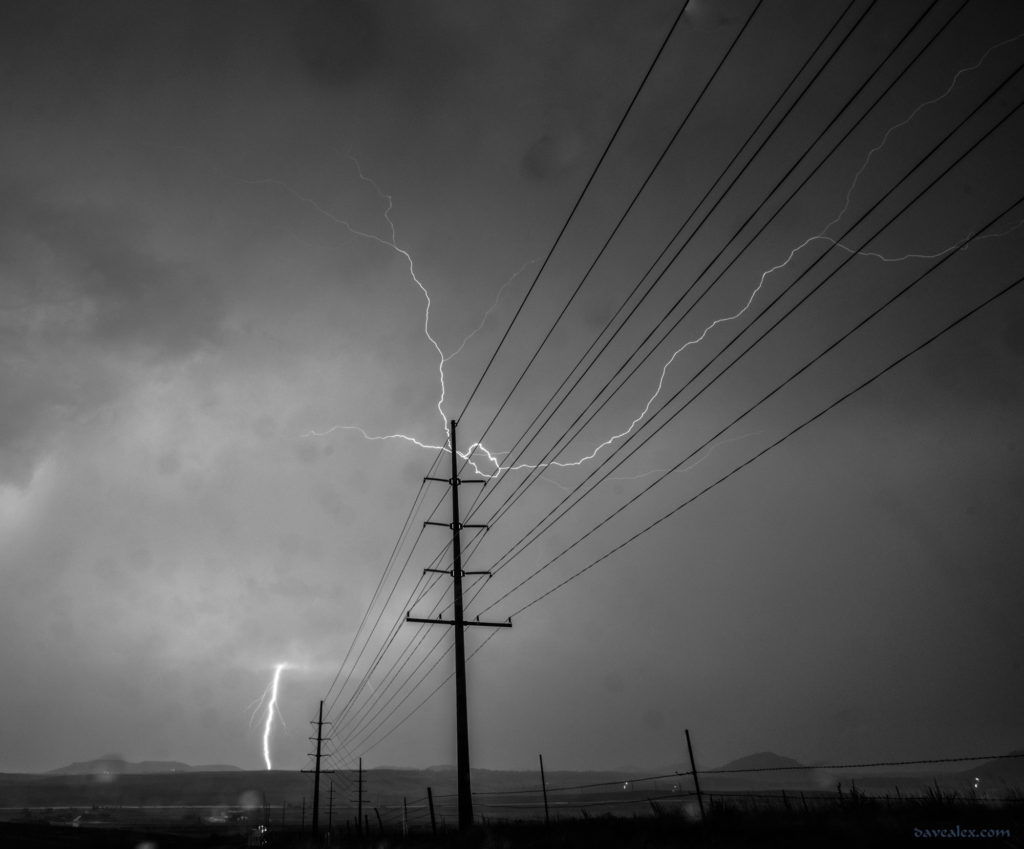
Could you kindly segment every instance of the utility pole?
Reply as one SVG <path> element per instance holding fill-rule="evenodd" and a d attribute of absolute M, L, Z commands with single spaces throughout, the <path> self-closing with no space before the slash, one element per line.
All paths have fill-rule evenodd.
<path fill-rule="evenodd" d="M 333 794 L 334 788 L 333 779 L 329 783 L 329 794 L 328 817 L 328 834 L 330 837 L 332 830 L 333 808 Z"/>
<path fill-rule="evenodd" d="M 461 548 L 460 531 L 464 528 L 477 528 L 486 529 L 487 525 L 463 525 L 460 520 L 458 492 L 460 485 L 467 483 L 486 484 L 485 480 L 460 480 L 458 476 L 458 457 L 456 443 L 456 420 L 452 419 L 450 425 L 451 475 L 449 479 L 428 477 L 424 480 L 446 483 L 450 484 L 452 497 L 452 520 L 449 524 L 427 521 L 425 525 L 438 525 L 451 528 L 453 535 L 453 567 L 450 573 L 453 578 L 453 620 L 413 618 L 409 612 L 406 621 L 417 623 L 454 625 L 455 633 L 456 721 L 457 729 L 457 773 L 459 824 L 460 831 L 473 826 L 473 816 L 468 737 L 467 689 L 466 685 L 464 632 L 465 626 L 500 627 L 511 627 L 511 621 L 496 623 L 464 620 L 463 609 L 462 578 L 466 575 L 490 575 L 490 572 L 464 572 L 461 567 Z M 449 573 L 448 570 L 426 569 L 430 571 Z"/>
<path fill-rule="evenodd" d="M 328 722 L 324 722 L 322 718 L 323 708 L 323 699 L 319 704 L 318 720 L 309 723 L 317 726 L 317 732 L 316 737 L 307 738 L 316 741 L 316 753 L 308 753 L 315 758 L 314 784 L 311 829 L 313 837 L 317 837 L 318 829 L 319 795 L 320 776 L 322 772 L 329 774 L 334 770 L 321 770 L 322 729 L 325 724 L 332 724 Z M 303 772 L 311 772 L 311 770 L 303 770 Z"/>
<path fill-rule="evenodd" d="M 363 785 L 364 781 L 363 777 L 362 758 L 360 756 L 358 764 L 358 777 L 357 781 L 358 793 L 357 822 L 357 831 L 361 836 L 363 833 L 363 816 L 362 812 L 363 794 Z"/>

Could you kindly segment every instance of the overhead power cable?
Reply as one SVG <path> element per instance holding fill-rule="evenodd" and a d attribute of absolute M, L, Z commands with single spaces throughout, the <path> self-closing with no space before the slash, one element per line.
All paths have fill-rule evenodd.
<path fill-rule="evenodd" d="M 657 256 L 642 275 L 638 279 L 627 296 L 622 300 L 618 307 L 574 365 L 566 374 L 562 381 L 524 430 L 522 434 L 516 441 L 508 453 L 515 454 L 523 440 L 566 385 L 580 366 L 586 359 L 604 336 L 610 327 L 614 324 L 645 281 L 650 280 L 646 289 L 619 325 L 606 340 L 601 348 L 586 367 L 573 382 L 568 391 L 549 412 L 544 421 L 537 429 L 513 460 L 508 463 L 510 467 L 516 465 L 535 440 L 590 370 L 622 329 L 656 287 L 664 275 L 659 275 L 651 280 L 650 276 L 668 253 L 675 242 L 684 231 L 698 211 L 718 186 L 746 148 L 764 125 L 769 117 L 793 86 L 797 80 L 834 31 L 853 4 L 851 3 L 841 14 L 789 82 L 782 90 L 774 102 L 763 115 L 761 119 L 737 150 L 731 159 L 720 171 L 717 177 L 693 207 Z M 795 107 L 853 33 L 859 26 L 874 5 L 875 0 L 871 0 L 860 14 L 852 26 L 833 49 L 830 55 L 817 70 L 801 92 L 762 140 L 755 151 L 751 155 L 723 192 L 712 208 L 708 210 L 701 222 L 691 234 L 690 238 L 682 247 L 684 248 L 744 173 Z M 618 228 L 618 224 L 608 239 L 584 276 L 584 281 L 601 257 Z M 484 501 L 493 493 L 494 489 L 487 493 L 480 493 L 470 506 L 469 515 L 472 515 L 479 502 Z M 663 158 L 682 129 L 689 117 L 688 112 L 669 144 L 662 153 Z M 653 167 L 640 191 L 644 188 L 661 161 L 661 157 Z M 496 420 L 496 414 L 479 440 L 481 443 L 486 437 L 487 433 Z M 719 67 L 709 80 L 701 96 L 714 79 L 721 67 L 721 62 Z M 552 455 L 550 451 L 540 462 L 542 463 Z M 555 329 L 553 324 L 548 335 Z M 501 407 L 509 400 L 508 395 Z M 634 197 L 633 202 L 639 197 L 639 193 Z M 699 98 L 693 105 L 697 105 Z M 727 53 L 723 60 L 728 57 Z"/>
<path fill-rule="evenodd" d="M 620 132 L 689 5 L 689 0 L 685 0 L 635 91 L 625 111 L 619 121 L 557 235 L 528 289 L 466 401 L 462 411 L 458 418 L 462 418 L 505 342 L 556 249 Z"/>
<path fill-rule="evenodd" d="M 804 421 L 746 461 L 640 530 L 612 549 L 586 565 L 555 586 L 518 609 L 512 616 L 520 614 L 626 547 L 640 537 L 673 516 L 722 483 L 804 429 L 853 396 L 875 382 L 909 358 L 925 348 L 962 323 L 1024 282 L 1024 277 L 1019 277 L 967 312 L 961 315 L 912 349 L 829 404 L 817 413 Z"/>
<path fill-rule="evenodd" d="M 1018 104 L 996 124 L 988 130 L 921 190 L 884 224 L 862 243 L 861 247 L 847 255 L 846 259 L 784 313 L 756 339 L 752 342 L 723 369 L 681 407 L 645 438 L 599 480 L 592 485 L 588 491 L 558 515 L 554 516 L 558 507 L 538 523 L 498 559 L 497 564 L 492 571 L 496 573 L 509 562 L 513 551 L 532 535 L 527 545 L 534 540 L 545 530 L 549 528 L 580 502 L 580 500 L 626 461 L 638 450 L 687 408 L 730 369 L 784 320 L 844 267 L 856 257 L 857 253 L 861 250 L 903 214 L 909 207 L 915 203 L 984 141 L 993 134 L 1021 108 L 1022 104 Z M 1023 63 L 996 89 L 949 133 L 906 174 L 852 225 L 848 228 L 842 239 L 853 232 L 873 211 L 956 133 L 969 120 L 1024 68 Z M 627 506 L 647 492 L 696 455 L 699 451 L 704 449 L 744 416 L 766 401 L 809 366 L 808 363 L 756 403 L 743 414 L 708 440 L 698 449 L 676 464 L 624 505 L 608 517 L 606 521 L 621 512 Z M 627 440 L 618 447 L 612 456 L 622 450 L 648 426 L 661 411 L 665 409 L 720 356 L 737 341 L 753 326 L 754 321 L 731 341 L 670 398 L 661 407 L 646 423 Z M 810 272 L 825 255 L 823 255 L 804 271 L 766 307 L 761 316 L 766 315 L 768 310 L 798 282 Z M 930 272 L 951 258 L 954 252 L 947 252 L 936 264 L 893 298 L 898 297 L 908 290 Z M 564 504 L 597 473 L 604 464 L 596 469 L 567 496 L 560 502 L 559 507 Z M 984 232 L 1017 204 L 1017 200 L 1011 206 L 1001 212 L 987 224 L 976 232 Z M 818 356 L 822 356 L 837 345 L 837 341 Z M 537 529 L 546 523 L 546 527 L 538 533 Z M 583 540 L 581 537 L 574 545 Z M 877 314 L 876 310 L 869 318 Z M 484 610 L 490 610 L 493 604 Z M 858 324 L 853 330 L 862 325 Z M 544 566 L 535 573 L 543 570 Z M 608 462 L 613 458 L 609 457 Z"/>
<path fill-rule="evenodd" d="M 477 441 L 481 443 L 485 440 L 490 429 L 501 414 L 552 335 L 599 261 L 602 257 L 658 169 L 673 146 L 699 104 L 703 101 L 705 95 L 716 78 L 761 6 L 762 0 L 758 1 L 742 26 L 738 31 L 701 90 L 684 115 L 670 139 L 614 226 L 588 268 L 551 324 L 546 333 Z M 468 456 L 462 467 L 470 461 Z M 462 415 L 469 405 L 468 401 Z"/>
<path fill-rule="evenodd" d="M 675 331 L 692 310 L 711 289 L 711 288 L 721 280 L 724 275 L 743 254 L 743 253 L 750 245 L 767 227 L 781 211 L 793 198 L 797 193 L 806 183 L 817 169 L 834 153 L 849 134 L 855 128 L 856 124 L 853 124 L 819 163 L 815 168 L 787 198 L 783 203 L 776 211 L 754 235 L 734 257 L 719 273 L 715 278 L 704 290 L 695 302 L 690 305 L 675 321 L 672 326 L 664 331 L 659 339 L 648 351 L 641 360 L 637 362 L 629 373 L 623 378 L 619 382 L 618 386 L 608 395 L 600 403 L 597 407 L 592 410 L 590 409 L 604 391 L 614 382 L 616 377 L 626 368 L 633 356 L 640 352 L 646 343 L 654 333 L 668 318 L 679 305 L 689 292 L 689 289 L 679 298 L 671 310 L 667 311 L 663 319 L 639 344 L 635 346 L 633 351 L 611 378 L 605 385 L 595 396 L 588 407 L 582 411 L 566 430 L 568 440 L 572 439 L 581 432 L 582 428 L 598 414 L 611 399 L 646 362 L 658 349 L 661 344 L 666 340 L 671 333 Z M 592 471 L 588 477 L 575 488 L 569 495 L 562 499 L 556 510 L 570 498 L 577 491 L 600 470 L 603 465 L 611 460 L 618 453 L 624 449 L 627 444 L 635 439 L 641 431 L 648 427 L 654 416 L 651 416 L 636 430 L 632 433 L 622 442 Z M 506 497 L 505 501 L 499 506 L 488 522 L 492 525 L 502 518 L 521 496 L 525 490 L 524 487 L 529 486 L 532 481 L 528 482 L 524 480 L 520 482 L 515 491 Z M 724 253 L 726 247 L 723 247 L 712 261 L 705 265 L 704 269 L 695 279 L 695 284 L 713 265 Z M 681 388 L 685 389 L 711 365 L 709 361 L 689 382 Z M 869 109 L 873 108 L 881 98 L 882 94 L 875 101 Z M 910 66 L 911 65 L 906 65 L 901 73 L 901 77 Z M 674 400 L 681 392 L 677 392 L 669 401 Z M 779 181 L 773 191 L 783 184 Z M 589 412 L 587 418 L 581 422 L 582 417 Z M 668 402 L 662 406 L 658 412 L 666 407 Z M 921 55 L 919 52 L 911 64 Z M 853 230 L 852 226 L 843 237 Z M 865 217 L 867 213 L 865 213 L 857 223 Z M 567 441 L 565 436 L 559 441 Z M 889 192 L 890 193 L 895 189 L 895 185 Z M 771 304 L 775 303 L 778 299 L 777 297 Z M 762 314 L 767 311 L 768 307 L 766 307 Z M 825 256 L 823 254 L 818 261 L 819 261 Z M 863 114 L 858 122 L 864 118 Z M 929 43 L 934 40 L 934 35 Z M 747 331 L 743 330 L 740 335 Z M 754 318 L 754 323 L 758 320 Z M 724 352 L 719 352 L 719 356 Z M 948 24 L 950 19 L 945 23 Z M 525 535 L 520 541 L 525 538 Z"/>
<path fill-rule="evenodd" d="M 592 409 L 599 399 L 628 365 L 630 360 L 640 352 L 644 346 L 682 303 L 699 281 L 724 255 L 726 250 L 781 187 L 789 177 L 823 138 L 869 83 L 882 69 L 920 23 L 934 4 L 918 17 L 910 28 L 875 68 L 871 75 L 850 95 L 844 104 L 801 155 L 778 181 L 737 230 L 700 273 L 693 278 L 693 282 L 679 297 L 670 309 L 666 310 L 662 319 L 644 338 L 618 369 L 568 427 L 562 429 L 559 438 L 537 463 L 540 468 L 561 450 L 560 446 L 568 445 L 653 354 L 670 333 L 674 331 L 693 309 L 774 220 L 839 148 L 848 137 L 881 100 L 918 60 L 924 52 L 945 30 L 967 4 L 965 0 L 958 8 L 928 40 L 924 45 L 847 130 L 789 194 L 757 231 L 735 255 L 733 259 L 676 320 L 647 353 L 604 399 L 596 409 Z M 527 474 L 494 512 L 488 523 L 493 525 L 540 476 L 539 469 Z M 654 280 L 644 296 L 662 279 L 674 262 L 676 262 L 689 242 L 734 185 L 741 174 L 737 174 L 712 208 L 707 212 L 691 235 L 675 252 L 672 258 Z M 659 257 L 648 269 L 644 276 L 651 273 L 677 236 L 683 231 L 681 227 Z M 636 310 L 638 303 L 615 332 L 620 330 Z M 493 494 L 493 490 L 483 494 L 480 504 Z M 475 513 L 479 502 L 474 502 L 470 517 Z M 610 338 L 597 355 L 601 355 L 610 342 Z M 573 388 L 580 382 L 578 378 Z"/>
<path fill-rule="evenodd" d="M 369 603 L 361 619 L 348 650 L 323 699 L 328 700 L 344 669 L 354 647 L 358 641 L 359 635 L 380 592 L 410 526 L 411 521 L 419 506 L 426 489 L 424 480 L 420 486 L 404 521 L 394 546 Z M 444 453 L 439 451 L 430 468 L 430 474 Z"/>

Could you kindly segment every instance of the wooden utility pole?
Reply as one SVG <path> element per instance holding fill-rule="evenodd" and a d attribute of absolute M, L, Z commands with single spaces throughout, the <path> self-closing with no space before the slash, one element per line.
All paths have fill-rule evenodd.
<path fill-rule="evenodd" d="M 487 525 L 463 525 L 460 520 L 458 492 L 460 485 L 467 483 L 487 483 L 483 480 L 460 480 L 458 476 L 458 457 L 456 443 L 456 420 L 450 422 L 449 440 L 451 457 L 451 475 L 449 479 L 428 477 L 424 480 L 449 483 L 452 495 L 452 520 L 449 524 L 428 521 L 423 524 L 450 527 L 453 533 L 453 567 L 450 572 L 453 578 L 453 620 L 413 618 L 410 611 L 407 615 L 407 622 L 454 625 L 455 633 L 456 722 L 457 740 L 457 773 L 459 824 L 460 831 L 473 826 L 473 814 L 468 737 L 467 689 L 466 685 L 464 632 L 465 626 L 500 627 L 511 627 L 511 620 L 499 623 L 493 622 L 465 621 L 463 611 L 462 578 L 466 575 L 489 575 L 489 572 L 464 572 L 461 567 L 461 548 L 460 531 L 464 528 L 475 528 L 486 529 Z M 428 569 L 424 571 L 450 573 L 449 570 Z"/>
<path fill-rule="evenodd" d="M 689 732 L 687 728 L 684 730 L 691 767 L 691 773 L 693 778 L 702 822 L 705 817 L 705 811 L 699 783 L 698 773 L 696 769 Z"/>
<path fill-rule="evenodd" d="M 358 766 L 358 781 L 357 785 L 358 789 L 357 826 L 357 830 L 359 834 L 363 834 L 363 816 L 362 812 L 363 794 L 363 777 L 362 758 L 360 756 Z"/>
<path fill-rule="evenodd" d="M 315 770 L 303 770 L 303 772 L 314 772 L 314 783 L 311 828 L 311 832 L 315 839 L 318 832 L 319 797 L 320 777 L 321 773 L 332 773 L 333 770 L 321 770 L 322 731 L 323 725 L 332 723 L 323 721 L 322 717 L 323 711 L 323 699 L 319 704 L 318 720 L 310 722 L 318 727 L 316 737 L 307 738 L 316 742 L 316 752 L 309 754 L 315 758 Z"/>

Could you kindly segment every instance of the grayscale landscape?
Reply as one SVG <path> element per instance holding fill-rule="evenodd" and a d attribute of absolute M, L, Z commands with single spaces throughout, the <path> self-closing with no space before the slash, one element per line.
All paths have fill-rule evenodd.
<path fill-rule="evenodd" d="M 0 846 L 220 846 L 699 847 L 892 845 L 932 838 L 1024 847 L 1024 632 L 1019 623 L 1024 576 L 1024 6 L 1012 0 L 421 0 L 5 0 L 0 7 L 0 764 Z"/>

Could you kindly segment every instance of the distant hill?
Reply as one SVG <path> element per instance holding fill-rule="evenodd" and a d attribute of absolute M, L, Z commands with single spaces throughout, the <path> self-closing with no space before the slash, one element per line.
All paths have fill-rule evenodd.
<path fill-rule="evenodd" d="M 48 771 L 46 774 L 57 775 L 123 775 L 156 774 L 187 772 L 217 772 L 240 771 L 237 766 L 220 764 L 195 766 L 175 761 L 153 761 L 129 762 L 118 756 L 105 756 L 94 760 L 74 763 Z"/>
<path fill-rule="evenodd" d="M 979 778 L 986 782 L 991 782 L 1019 787 L 1024 785 L 1024 750 L 1017 750 L 1010 753 L 1004 758 L 987 761 L 959 772 L 965 782 L 972 785 L 975 777 Z"/>
<path fill-rule="evenodd" d="M 785 767 L 799 767 L 804 765 L 793 759 L 770 752 L 761 752 L 742 757 L 730 762 L 719 768 L 723 770 L 738 770 L 773 769 Z"/>

